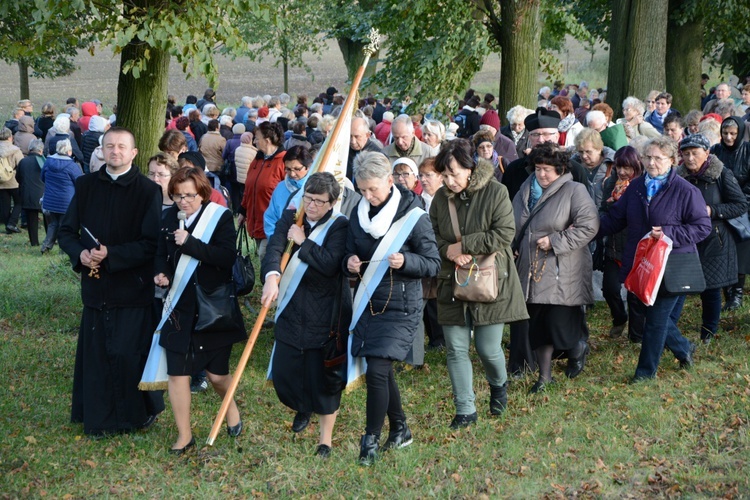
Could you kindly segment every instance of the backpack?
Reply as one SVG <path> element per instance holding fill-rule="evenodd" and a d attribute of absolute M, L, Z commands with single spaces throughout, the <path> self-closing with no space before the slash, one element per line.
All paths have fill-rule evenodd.
<path fill-rule="evenodd" d="M 14 178 L 15 174 L 15 170 L 9 159 L 6 157 L 0 157 L 0 183 L 4 183 Z"/>

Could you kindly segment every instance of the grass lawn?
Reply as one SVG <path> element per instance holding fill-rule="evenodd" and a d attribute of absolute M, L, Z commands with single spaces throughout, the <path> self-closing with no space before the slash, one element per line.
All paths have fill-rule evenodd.
<path fill-rule="evenodd" d="M 657 381 L 630 386 L 626 382 L 634 371 L 639 349 L 624 339 L 609 339 L 609 315 L 605 304 L 599 302 L 589 318 L 592 351 L 584 373 L 573 382 L 564 378 L 562 364 L 554 368 L 558 384 L 546 394 L 533 397 L 526 394 L 535 378 L 511 382 L 508 412 L 501 418 L 490 418 L 487 403 L 489 392 L 476 356 L 474 374 L 480 420 L 475 426 L 457 432 L 447 429 L 454 411 L 444 352 L 428 352 L 425 369 L 404 371 L 397 375 L 415 444 L 386 454 L 373 468 L 362 468 L 355 464 L 365 420 L 365 392 L 362 388 L 344 396 L 334 436 L 333 455 L 326 461 L 313 456 L 317 440 L 317 420 L 298 437 L 291 432 L 292 411 L 280 404 L 264 379 L 272 342 L 272 331 L 262 332 L 238 390 L 238 402 L 246 428 L 236 441 L 222 432 L 214 444 L 176 459 L 166 452 L 177 435 L 169 405 L 151 430 L 99 440 L 86 438 L 81 425 L 69 423 L 74 354 L 81 306 L 78 279 L 57 247 L 46 257 L 27 245 L 26 233 L 0 237 L 0 365 L 4 377 L 0 389 L 0 498 L 148 497 L 152 498 L 307 497 L 438 497 L 442 498 L 537 497 L 750 497 L 750 420 L 749 306 L 722 318 L 720 333 L 710 346 L 699 346 L 694 370 L 682 372 L 670 354 L 663 357 Z M 197 441 L 204 443 L 221 401 L 210 391 L 194 397 L 192 420 Z M 695 298 L 688 299 L 680 326 L 692 341 L 697 341 L 701 305 Z M 235 367 L 242 346 L 236 346 L 231 363 Z M 245 310 L 249 330 L 255 318 Z"/>

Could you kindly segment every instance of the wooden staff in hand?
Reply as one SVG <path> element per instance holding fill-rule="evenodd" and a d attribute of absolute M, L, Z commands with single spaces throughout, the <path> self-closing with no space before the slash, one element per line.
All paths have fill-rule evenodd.
<path fill-rule="evenodd" d="M 224 420 L 252 351 L 256 342 L 269 309 L 269 306 L 262 305 L 249 338 L 241 356 L 229 387 L 226 393 L 209 435 L 206 443 L 212 446 L 221 429 Z M 317 162 L 318 167 L 316 171 L 325 171 L 331 153 L 344 123 L 349 123 L 344 117 L 352 114 L 358 90 L 366 67 L 372 54 L 377 50 L 379 34 L 376 30 L 372 29 L 369 36 L 371 42 L 365 49 L 365 58 L 354 79 L 351 89 L 343 106 L 342 112 L 333 130 L 325 142 L 321 155 L 321 160 Z M 294 242 L 290 238 L 280 263 L 281 273 L 286 269 L 291 255 Z M 300 204 L 296 215 L 295 224 L 301 227 L 304 219 L 304 205 Z M 280 281 L 281 276 L 270 276 L 269 279 L 276 279 Z"/>

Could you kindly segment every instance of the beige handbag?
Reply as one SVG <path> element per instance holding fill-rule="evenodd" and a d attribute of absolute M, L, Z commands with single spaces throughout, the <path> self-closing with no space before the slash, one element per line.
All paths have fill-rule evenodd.
<path fill-rule="evenodd" d="M 456 265 L 454 274 L 453 295 L 455 299 L 467 302 L 489 303 L 497 300 L 498 290 L 498 275 L 495 260 L 496 252 L 491 254 L 472 256 L 472 262 L 463 266 Z M 461 242 L 461 235 L 458 223 L 455 203 L 453 199 L 449 199 L 449 212 L 452 225 L 457 241 Z"/>

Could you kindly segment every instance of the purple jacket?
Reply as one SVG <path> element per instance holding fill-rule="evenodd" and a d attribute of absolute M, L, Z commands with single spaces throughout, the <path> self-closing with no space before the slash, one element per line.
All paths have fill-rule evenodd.
<path fill-rule="evenodd" d="M 636 247 L 641 238 L 651 231 L 653 226 L 661 226 L 664 234 L 673 239 L 673 253 L 686 253 L 697 252 L 696 244 L 706 238 L 712 230 L 711 221 L 707 213 L 706 204 L 701 193 L 696 187 L 677 175 L 674 167 L 670 172 L 666 185 L 648 204 L 647 200 L 644 175 L 633 180 L 621 198 L 611 206 L 608 213 L 601 217 L 599 236 L 614 235 L 627 227 L 627 236 L 624 248 L 622 265 L 620 269 L 620 278 L 623 283 L 633 264 Z"/>

